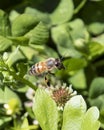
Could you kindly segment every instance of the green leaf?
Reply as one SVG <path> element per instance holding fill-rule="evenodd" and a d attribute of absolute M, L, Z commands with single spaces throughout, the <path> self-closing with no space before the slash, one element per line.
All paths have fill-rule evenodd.
<path fill-rule="evenodd" d="M 72 47 L 72 41 L 69 36 L 70 36 L 68 33 L 67 25 L 65 24 L 63 24 L 52 28 L 51 33 L 52 31 L 52 37 L 55 43 L 58 45 L 58 44 L 65 48 L 66 46 L 66 48 L 71 47 Z"/>
<path fill-rule="evenodd" d="M 56 27 L 53 27 L 51 31 L 52 33 L 52 38 L 54 42 L 55 42 L 58 49 L 58 50 L 63 57 L 67 56 L 76 57 L 80 57 L 81 55 L 74 47 L 73 42 L 71 36 L 69 32 L 69 28 L 68 24 L 63 24 Z"/>
<path fill-rule="evenodd" d="M 101 95 L 95 98 L 88 98 L 88 100 L 91 106 L 96 106 L 101 110 L 103 107 L 104 109 L 104 94 L 101 94 Z"/>
<path fill-rule="evenodd" d="M 33 15 L 33 17 L 37 18 L 39 22 L 40 21 L 44 22 L 48 24 L 50 23 L 49 13 L 48 15 L 48 13 L 44 13 L 34 8 L 26 7 L 28 8 L 26 8 L 24 13 L 26 14 Z"/>
<path fill-rule="evenodd" d="M 3 71 L 7 71 L 7 66 L 4 61 L 2 57 L 0 55 L 0 71 L 2 72 Z"/>
<path fill-rule="evenodd" d="M 86 104 L 82 96 L 81 95 L 77 95 L 77 96 L 72 97 L 66 104 L 64 108 L 63 115 L 63 121 L 62 130 L 81 130 L 81 127 L 82 119 L 86 111 Z"/>
<path fill-rule="evenodd" d="M 29 39 L 29 44 L 42 44 L 46 43 L 49 37 L 49 31 L 46 25 L 47 24 L 45 24 L 41 22 L 36 26 L 36 27 L 25 35 L 25 37 L 29 38 L 30 40 Z"/>
<path fill-rule="evenodd" d="M 87 86 L 86 77 L 84 71 L 85 70 L 80 70 L 72 76 L 71 77 L 69 81 L 71 82 L 69 83 L 72 83 L 75 89 L 85 89 Z"/>
<path fill-rule="evenodd" d="M 25 117 L 21 126 L 21 129 L 30 130 L 28 127 L 29 127 L 28 119 L 26 118 Z"/>
<path fill-rule="evenodd" d="M 11 35 L 11 31 L 9 19 L 7 14 L 2 10 L 0 10 L 0 35 L 5 36 Z"/>
<path fill-rule="evenodd" d="M 15 10 L 11 10 L 9 14 L 9 18 L 11 23 L 13 22 L 16 17 L 20 15 L 20 13 L 19 12 Z"/>
<path fill-rule="evenodd" d="M 18 71 L 20 76 L 23 77 L 27 72 L 27 65 L 23 63 L 18 63 L 17 66 Z"/>
<path fill-rule="evenodd" d="M 99 77 L 97 78 L 96 78 L 92 81 L 89 92 L 89 97 L 91 98 L 95 98 L 103 94 L 104 94 L 104 78 L 100 77 Z"/>
<path fill-rule="evenodd" d="M 88 47 L 87 43 L 89 38 L 89 33 L 88 33 L 82 20 L 80 19 L 75 19 L 75 20 L 66 24 L 63 24 L 52 28 L 51 33 L 52 31 L 52 37 L 57 46 L 58 50 L 59 51 L 61 55 L 65 57 L 65 56 L 76 57 L 81 57 L 83 51 L 84 54 L 88 53 Z"/>
<path fill-rule="evenodd" d="M 4 127 L 4 125 L 12 120 L 12 117 L 2 116 L 0 116 L 0 128 L 1 130 L 3 125 Z"/>
<path fill-rule="evenodd" d="M 52 20 L 52 24 L 60 24 L 65 22 L 71 19 L 73 14 L 74 8 L 73 1 L 71 0 L 61 0 L 59 4 L 50 16 L 51 20 Z"/>
<path fill-rule="evenodd" d="M 83 21 L 82 20 L 77 18 L 77 19 L 74 20 L 68 23 L 69 31 L 69 32 L 71 35 L 71 37 L 74 41 L 81 38 L 82 40 L 83 38 L 86 42 L 89 38 L 89 35 L 87 30 L 85 26 Z"/>
<path fill-rule="evenodd" d="M 4 90 L 0 89 L 0 103 L 7 103 L 12 99 L 16 99 L 21 107 L 21 102 L 18 96 L 17 95 L 17 94 L 7 87 L 5 87 Z"/>
<path fill-rule="evenodd" d="M 91 33 L 96 35 L 102 33 L 104 29 L 104 24 L 100 23 L 101 22 L 97 23 L 99 22 L 95 22 L 91 24 L 88 26 L 88 29 Z"/>
<path fill-rule="evenodd" d="M 35 27 L 38 22 L 39 22 L 37 18 L 33 17 L 32 15 L 26 14 L 22 14 L 17 17 L 15 19 L 12 24 L 12 32 L 13 36 L 21 36 L 28 32 Z"/>
<path fill-rule="evenodd" d="M 67 47 L 63 47 L 59 45 L 57 46 L 58 50 L 59 54 L 60 53 L 62 57 L 67 57 L 80 58 L 81 57 L 81 53 L 76 50 L 76 49 L 72 47 L 73 48 L 67 48 L 69 47 L 65 48 Z M 65 44 L 64 42 L 63 45 Z"/>
<path fill-rule="evenodd" d="M 68 72 L 69 71 L 76 71 L 81 69 L 85 67 L 86 67 L 87 63 L 85 59 L 73 58 L 69 59 L 68 59 L 64 61 L 64 64 Z"/>
<path fill-rule="evenodd" d="M 0 52 L 2 52 L 9 48 L 12 44 L 12 41 L 2 36 L 0 36 Z"/>
<path fill-rule="evenodd" d="M 33 50 L 36 50 L 31 47 L 27 46 L 21 46 L 21 50 L 24 54 L 29 60 L 31 59 L 34 54 L 35 56 L 35 51 Z M 40 44 L 39 46 L 41 46 Z M 37 50 L 38 50 L 38 49 L 37 48 Z"/>
<path fill-rule="evenodd" d="M 58 58 L 58 56 L 57 52 L 53 49 L 47 46 L 45 48 L 46 50 L 50 50 L 45 52 L 47 56 L 47 57 L 51 57 Z"/>
<path fill-rule="evenodd" d="M 100 119 L 99 119 L 101 123 L 101 128 L 104 128 L 104 103 L 102 107 L 100 110 Z"/>
<path fill-rule="evenodd" d="M 4 98 L 4 92 L 2 88 L 0 88 L 0 103 L 2 103 L 0 104 L 5 103 Z"/>
<path fill-rule="evenodd" d="M 92 2 L 94 1 L 90 2 L 87 2 L 87 3 L 84 7 L 82 12 L 81 13 L 82 18 L 86 24 L 90 33 L 94 35 L 96 35 L 100 34 L 104 32 L 104 21 L 103 17 L 104 11 L 104 1 L 103 0 L 99 2 Z"/>
<path fill-rule="evenodd" d="M 28 45 L 29 39 L 23 36 L 19 36 L 21 37 L 8 37 L 8 39 L 10 39 L 13 43 L 15 45 L 27 46 Z"/>
<path fill-rule="evenodd" d="M 97 107 L 92 107 L 89 109 L 88 110 L 85 115 L 83 120 L 82 125 L 80 130 L 99 130 L 100 126 L 100 122 L 98 121 L 99 115 L 99 109 L 98 111 Z"/>
<path fill-rule="evenodd" d="M 74 45 L 77 49 L 85 54 L 89 52 L 88 51 L 87 43 L 89 40 L 89 34 L 85 26 L 83 21 L 80 19 L 76 19 L 68 23 L 68 28 L 69 28 L 68 32 L 70 35 L 70 40 L 71 38 Z"/>
<path fill-rule="evenodd" d="M 0 86 L 2 90 L 4 86 L 3 81 L 4 77 L 1 71 L 0 74 Z M 1 67 L 1 66 L 0 65 L 0 67 Z"/>
<path fill-rule="evenodd" d="M 93 41 L 97 42 L 98 43 L 102 43 L 100 44 L 104 45 L 104 34 L 102 34 L 98 36 L 94 38 L 93 37 Z"/>
<path fill-rule="evenodd" d="M 12 52 L 8 59 L 6 63 L 7 63 L 9 67 L 11 66 L 18 61 L 23 60 L 27 59 L 26 58 L 22 52 L 20 50 L 19 45 L 14 52 Z"/>
<path fill-rule="evenodd" d="M 43 130 L 57 130 L 58 116 L 58 112 L 56 104 L 52 99 L 44 90 L 40 89 L 38 89 L 35 94 L 34 100 L 33 111 L 35 115 L 37 120 L 38 120 L 40 125 L 42 129 Z"/>
<path fill-rule="evenodd" d="M 101 43 L 93 42 L 93 41 L 89 43 L 89 59 L 97 58 L 98 57 L 103 54 L 104 54 L 104 45 L 100 44 Z"/>

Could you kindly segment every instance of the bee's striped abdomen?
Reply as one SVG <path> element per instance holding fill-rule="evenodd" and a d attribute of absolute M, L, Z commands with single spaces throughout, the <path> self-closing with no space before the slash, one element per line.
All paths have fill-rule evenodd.
<path fill-rule="evenodd" d="M 34 64 L 29 71 L 29 74 L 32 75 L 36 75 L 35 66 Z"/>
<path fill-rule="evenodd" d="M 47 67 L 45 62 L 38 62 L 40 63 L 36 63 L 35 66 L 35 70 L 37 74 L 40 74 L 45 72 L 46 70 L 47 72 Z"/>
<path fill-rule="evenodd" d="M 31 75 L 40 75 L 45 72 L 47 71 L 47 67 L 45 62 L 40 62 L 38 63 L 37 63 L 31 67 L 30 71 L 29 71 Z"/>

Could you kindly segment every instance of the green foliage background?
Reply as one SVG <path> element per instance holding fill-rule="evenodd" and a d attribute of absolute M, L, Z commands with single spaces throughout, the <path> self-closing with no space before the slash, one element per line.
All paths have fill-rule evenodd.
<path fill-rule="evenodd" d="M 21 120 L 25 115 L 27 111 L 29 113 L 27 122 L 27 118 L 23 121 L 23 125 L 32 124 L 32 121 L 34 118 L 33 114 L 31 110 L 24 107 L 24 103 L 28 100 L 25 95 L 29 87 L 33 88 L 35 91 L 38 87 L 33 83 L 40 82 L 40 78 L 32 77 L 28 75 L 28 71 L 31 66 L 35 63 L 51 57 L 58 58 L 56 57 L 64 58 L 63 63 L 66 69 L 60 71 L 55 69 L 55 75 L 61 82 L 65 82 L 68 84 L 72 84 L 74 89 L 83 96 L 87 103 L 88 107 L 96 106 L 100 109 L 100 114 L 101 130 L 104 130 L 104 65 L 104 4 L 104 0 L 45 0 L 27 0 L 19 1 L 5 0 L 0 2 L 0 55 L 1 53 L 0 60 L 0 107 L 1 105 L 0 114 L 0 129 L 11 129 L 16 130 L 20 129 L 21 124 Z M 3 107 L 3 104 L 7 103 L 11 101 L 13 111 L 13 115 L 7 116 Z M 31 126 L 26 130 L 33 129 L 40 129 L 36 126 Z M 17 106 L 14 108 L 15 104 L 12 102 L 13 96 L 16 100 L 15 101 Z M 58 80 L 54 76 L 53 84 Z M 16 113 L 19 115 L 17 119 L 15 115 Z M 4 127 L 7 126 L 7 128 Z M 24 128 L 24 126 L 21 127 Z"/>

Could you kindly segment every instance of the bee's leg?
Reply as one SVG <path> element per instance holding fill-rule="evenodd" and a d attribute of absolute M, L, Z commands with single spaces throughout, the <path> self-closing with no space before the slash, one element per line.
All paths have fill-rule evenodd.
<path fill-rule="evenodd" d="M 48 73 L 54 76 L 55 76 L 55 73 L 51 73 L 53 72 L 48 71 Z"/>
<path fill-rule="evenodd" d="M 50 87 L 50 83 L 47 77 L 45 75 L 45 81 L 48 87 Z"/>

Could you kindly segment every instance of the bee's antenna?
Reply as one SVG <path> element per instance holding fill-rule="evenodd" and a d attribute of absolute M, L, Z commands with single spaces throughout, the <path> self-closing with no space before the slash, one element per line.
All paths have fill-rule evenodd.
<path fill-rule="evenodd" d="M 67 52 L 63 54 L 63 55 L 64 56 L 60 55 L 60 60 L 63 61 L 67 58 L 64 57 L 67 55 Z"/>
<path fill-rule="evenodd" d="M 71 57 L 67 55 L 67 51 L 66 54 L 65 52 L 63 56 L 60 56 L 60 60 L 63 61 L 66 59 L 72 58 Z"/>
<path fill-rule="evenodd" d="M 65 59 L 62 55 L 60 59 L 62 61 Z"/>

